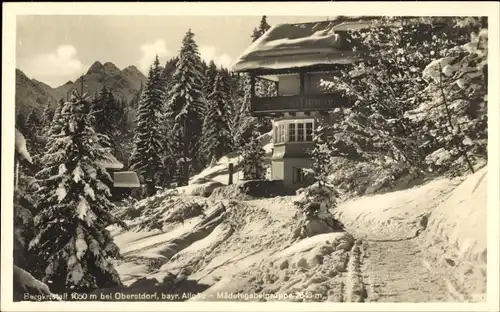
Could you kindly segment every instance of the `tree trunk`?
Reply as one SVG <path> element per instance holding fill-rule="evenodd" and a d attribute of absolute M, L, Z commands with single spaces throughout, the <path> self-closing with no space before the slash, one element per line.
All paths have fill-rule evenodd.
<path fill-rule="evenodd" d="M 232 163 L 230 163 L 229 166 L 229 178 L 228 185 L 232 185 L 233 183 L 233 175 L 234 167 Z"/>

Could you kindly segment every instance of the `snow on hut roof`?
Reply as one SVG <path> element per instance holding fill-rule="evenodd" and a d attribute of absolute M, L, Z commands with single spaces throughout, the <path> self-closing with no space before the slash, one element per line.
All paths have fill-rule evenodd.
<path fill-rule="evenodd" d="M 348 64 L 359 58 L 359 54 L 354 53 L 342 34 L 349 30 L 369 27 L 369 22 L 358 19 L 337 19 L 339 20 L 294 24 L 280 24 L 273 26 L 257 40 L 245 50 L 233 65 L 232 69 L 237 72 L 262 69 L 269 69 L 274 70 L 332 64 Z"/>
<path fill-rule="evenodd" d="M 31 163 L 32 163 L 32 159 L 31 156 L 28 151 L 26 146 L 26 142 L 25 138 L 21 132 L 16 128 L 15 131 L 15 149 L 18 154 L 27 161 Z"/>
<path fill-rule="evenodd" d="M 140 184 L 139 179 L 135 171 L 124 171 L 122 172 L 114 172 L 114 182 L 113 186 L 116 187 L 122 187 L 133 188 L 140 187 Z"/>
<path fill-rule="evenodd" d="M 115 156 L 108 152 L 105 154 L 105 158 L 107 159 L 103 160 L 97 161 L 98 165 L 99 165 L 107 169 L 122 169 L 124 166 Z"/>
<path fill-rule="evenodd" d="M 105 159 L 97 161 L 98 165 L 107 169 L 122 169 L 124 166 L 114 155 L 107 151 L 106 151 L 104 155 Z M 98 148 L 103 149 L 102 145 L 98 144 Z"/>

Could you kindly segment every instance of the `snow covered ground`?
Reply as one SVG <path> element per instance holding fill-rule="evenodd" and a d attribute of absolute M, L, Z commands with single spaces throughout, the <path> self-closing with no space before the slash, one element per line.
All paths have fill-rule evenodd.
<path fill-rule="evenodd" d="M 241 161 L 241 157 L 240 157 L 235 153 L 231 153 L 219 159 L 216 165 L 212 167 L 208 167 L 204 170 L 190 179 L 190 184 L 196 184 L 196 181 L 203 180 L 210 180 L 219 182 L 223 184 L 227 185 L 229 180 L 228 169 L 229 164 L 231 163 L 237 168 Z M 259 143 L 262 147 L 266 154 L 266 158 L 270 157 L 272 150 L 272 132 L 261 135 L 258 139 Z M 236 183 L 243 180 L 243 175 L 241 171 L 237 170 L 233 176 L 234 182 Z"/>
<path fill-rule="evenodd" d="M 343 223 L 347 230 L 357 237 L 375 240 L 394 240 L 414 237 L 417 231 L 426 226 L 426 220 L 435 208 L 447 198 L 460 182 L 460 180 L 450 180 L 442 178 L 424 185 L 405 190 L 398 191 L 379 195 L 367 196 L 346 201 L 334 210 L 334 215 Z"/>
<path fill-rule="evenodd" d="M 322 234 L 298 241 L 292 237 L 298 221 L 293 203 L 296 196 L 234 201 L 209 199 L 184 195 L 179 196 L 210 203 L 204 217 L 200 216 L 166 226 L 163 231 L 113 232 L 124 257 L 116 266 L 126 285 L 132 288 L 142 278 L 160 286 L 168 275 L 183 276 L 187 281 L 204 286 L 199 290 L 202 294 L 189 300 L 201 300 L 370 301 L 446 301 L 476 301 L 484 299 L 485 279 L 486 232 L 480 229 L 486 228 L 486 167 L 465 179 L 440 179 L 406 190 L 354 199 L 340 204 L 333 212 L 345 225 L 347 232 Z M 161 203 L 171 203 L 159 196 L 149 202 L 159 209 L 165 209 Z M 198 177 L 218 178 L 213 168 Z"/>
<path fill-rule="evenodd" d="M 454 253 L 454 256 L 464 260 L 486 264 L 487 244 L 486 216 L 487 198 L 487 168 L 483 168 L 468 178 L 454 190 L 450 196 L 436 208 L 431 217 L 429 222 L 428 229 L 425 234 L 426 241 L 429 246 L 440 245 L 444 244 L 449 247 L 446 251 Z"/>

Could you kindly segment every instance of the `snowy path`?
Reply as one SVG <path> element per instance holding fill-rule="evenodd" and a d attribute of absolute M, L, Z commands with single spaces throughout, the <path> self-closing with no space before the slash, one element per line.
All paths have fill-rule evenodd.
<path fill-rule="evenodd" d="M 480 296 L 473 295 L 479 289 L 467 282 L 458 280 L 457 272 L 461 270 L 452 260 L 440 258 L 424 249 L 419 242 L 419 238 L 405 240 L 393 241 L 363 241 L 362 247 L 364 254 L 360 270 L 363 286 L 366 291 L 365 302 L 430 302 L 473 301 L 482 300 Z M 468 267 L 469 273 L 473 272 Z"/>
<path fill-rule="evenodd" d="M 443 278 L 439 272 L 431 271 L 424 265 L 422 252 L 413 239 L 408 240 L 379 242 L 381 241 L 364 241 L 365 256 L 363 269 L 364 281 L 367 291 L 367 296 L 366 301 L 399 302 L 422 302 L 451 301 L 449 297 L 449 293 Z"/>
<path fill-rule="evenodd" d="M 486 167 L 467 178 L 454 180 L 440 179 L 406 190 L 354 199 L 341 204 L 336 210 L 336 215 L 354 237 L 362 241 L 358 270 L 356 265 L 351 266 L 356 272 L 348 272 L 345 282 L 346 293 L 350 291 L 348 287 L 356 288 L 353 298 L 343 297 L 349 301 L 414 302 L 434 302 L 438 301 L 473 302 L 484 301 L 486 289 L 486 234 L 484 229 L 486 222 Z M 351 258 L 357 254 L 351 251 Z M 351 277 L 357 280 L 351 282 Z"/>

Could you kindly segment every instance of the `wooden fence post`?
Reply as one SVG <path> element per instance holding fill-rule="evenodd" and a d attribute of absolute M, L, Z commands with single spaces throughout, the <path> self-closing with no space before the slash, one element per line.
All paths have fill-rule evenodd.
<path fill-rule="evenodd" d="M 231 163 L 229 163 L 229 168 L 228 166 L 229 172 L 229 178 L 228 185 L 232 185 L 233 183 L 233 179 L 234 165 Z"/>

